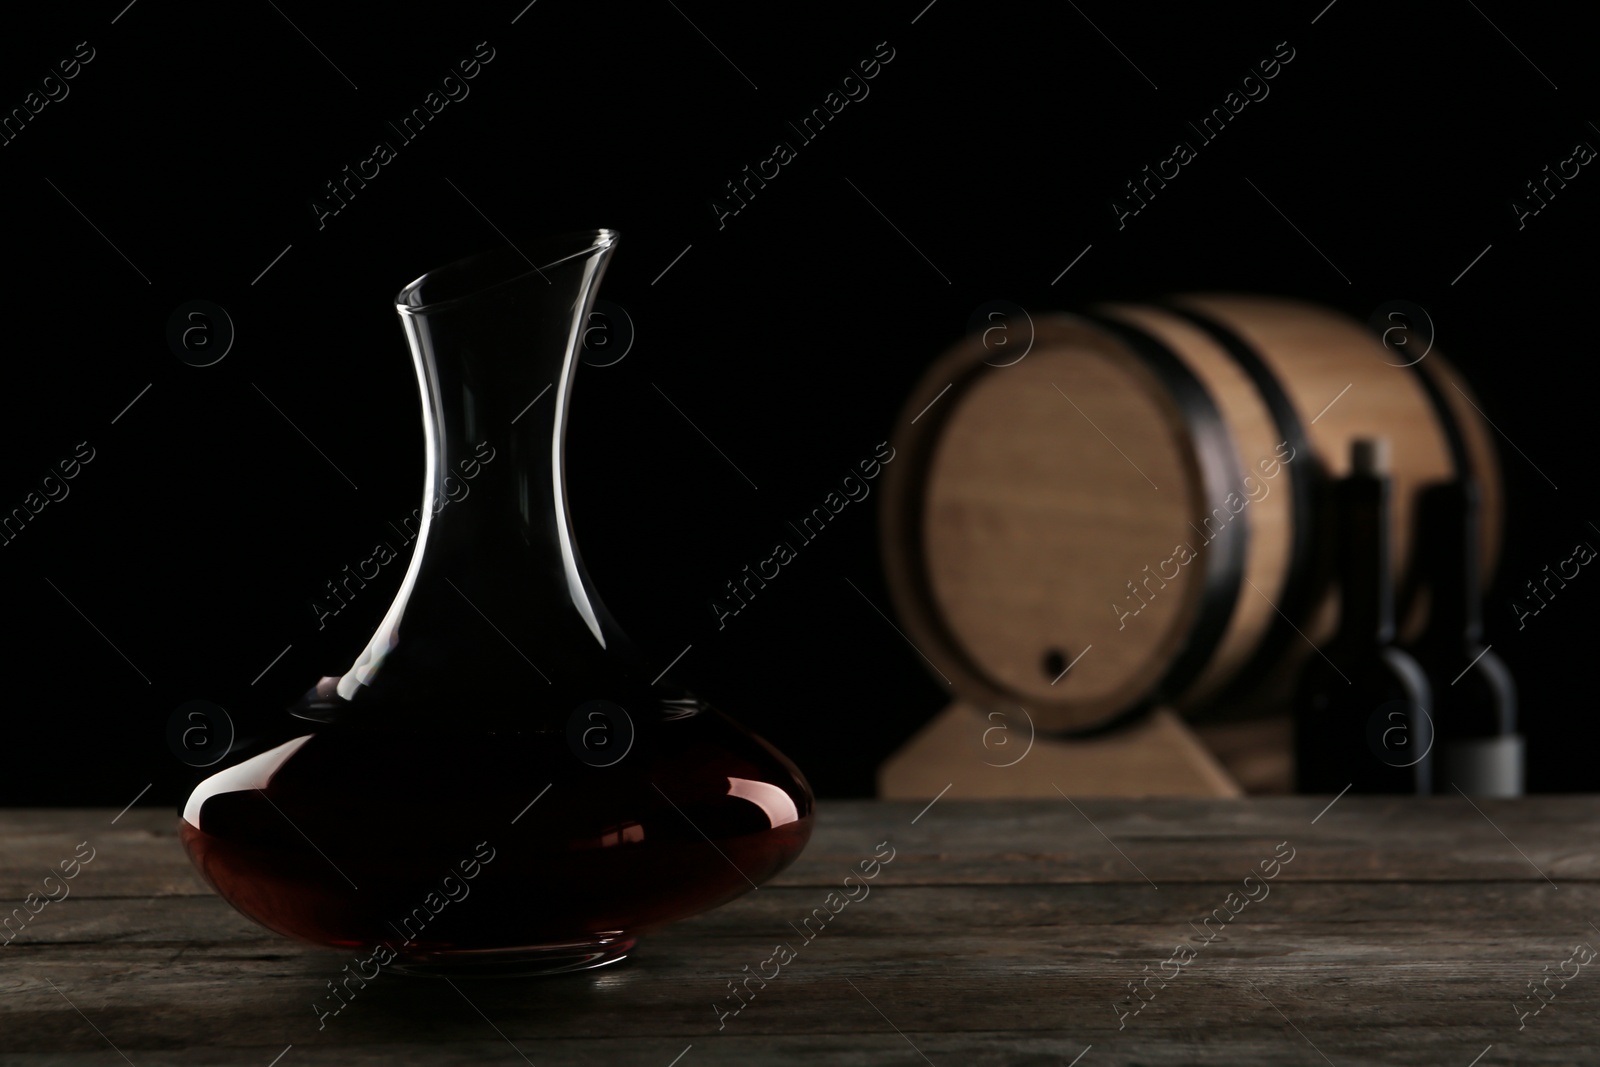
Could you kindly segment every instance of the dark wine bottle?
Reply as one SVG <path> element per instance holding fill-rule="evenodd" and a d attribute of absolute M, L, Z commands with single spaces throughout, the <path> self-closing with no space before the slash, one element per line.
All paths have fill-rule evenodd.
<path fill-rule="evenodd" d="M 1352 443 L 1350 475 L 1331 485 L 1337 573 L 1341 591 L 1338 631 L 1332 640 L 1307 662 L 1299 681 L 1295 706 L 1297 787 L 1303 793 L 1337 793 L 1349 787 L 1354 792 L 1424 794 L 1431 792 L 1433 733 L 1430 715 L 1431 693 L 1426 675 L 1413 657 L 1396 646 L 1390 549 L 1390 484 L 1387 440 L 1363 438 Z"/>
<path fill-rule="evenodd" d="M 1440 772 L 1436 776 L 1435 791 L 1453 795 L 1457 788 L 1470 795 L 1517 796 L 1523 793 L 1524 742 L 1517 730 L 1517 696 L 1515 682 L 1503 661 L 1482 643 L 1479 549 L 1480 495 L 1476 482 L 1459 480 L 1428 487 L 1420 500 L 1420 557 L 1429 594 L 1428 627 L 1409 648 L 1424 670 L 1432 687 Z"/>

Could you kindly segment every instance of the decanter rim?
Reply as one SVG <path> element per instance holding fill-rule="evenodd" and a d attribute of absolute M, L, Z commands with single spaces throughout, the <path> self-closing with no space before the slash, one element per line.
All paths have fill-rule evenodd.
<path fill-rule="evenodd" d="M 509 244 L 467 256 L 425 273 L 404 286 L 394 299 L 396 308 L 403 316 L 431 312 L 463 302 L 495 288 L 538 274 L 572 260 L 601 252 L 615 245 L 620 235 L 615 229 L 597 228 L 547 236 L 528 246 L 534 254 L 530 257 L 520 246 Z M 437 286 L 445 282 L 448 295 L 438 299 L 423 300 L 424 286 Z M 460 291 L 450 291 L 450 283 L 461 284 L 474 273 L 482 273 L 486 278 Z M 551 256 L 546 263 L 537 262 Z"/>

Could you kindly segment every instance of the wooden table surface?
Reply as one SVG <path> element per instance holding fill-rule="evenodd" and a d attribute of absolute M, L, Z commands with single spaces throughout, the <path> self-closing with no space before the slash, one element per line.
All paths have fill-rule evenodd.
<path fill-rule="evenodd" d="M 542 979 L 448 982 L 383 973 L 320 1030 L 313 1004 L 351 956 L 297 945 L 261 930 L 212 895 L 187 863 L 170 811 L 49 810 L 0 812 L 0 908 L 14 909 L 84 840 L 95 850 L 64 899 L 45 905 L 0 954 L 0 1065 L 319 1064 L 613 1064 L 649 1067 L 768 1064 L 1304 1065 L 1600 1063 L 1600 961 L 1583 968 L 1577 944 L 1600 948 L 1600 797 L 1536 797 L 1516 801 L 1412 800 L 1344 796 L 1325 811 L 1329 798 L 966 801 L 822 803 L 814 842 L 792 869 L 758 892 L 644 940 L 631 959 L 599 971 Z M 809 943 L 795 929 L 883 841 L 895 852 L 864 898 L 845 905 Z M 727 982 L 759 969 L 782 941 L 797 953 L 720 1031 L 714 1002 L 731 1008 Z M 1244 882 L 1265 860 L 1275 879 Z M 1153 974 L 1139 1001 L 1127 985 Z"/>

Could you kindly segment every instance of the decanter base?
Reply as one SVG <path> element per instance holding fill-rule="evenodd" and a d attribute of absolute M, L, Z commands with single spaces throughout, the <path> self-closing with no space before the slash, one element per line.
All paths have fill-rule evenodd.
<path fill-rule="evenodd" d="M 637 937 L 620 931 L 599 935 L 592 939 L 558 944 L 499 949 L 464 950 L 409 954 L 396 960 L 390 967 L 396 972 L 421 977 L 467 978 L 503 978 L 530 977 L 593 969 L 617 962 L 625 958 L 637 943 Z"/>

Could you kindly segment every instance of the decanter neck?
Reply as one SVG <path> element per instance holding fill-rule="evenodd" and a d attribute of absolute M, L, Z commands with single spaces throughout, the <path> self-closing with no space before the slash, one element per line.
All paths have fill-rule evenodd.
<path fill-rule="evenodd" d="M 609 231 L 590 231 L 529 248 L 532 260 L 514 248 L 477 256 L 426 275 L 402 290 L 396 304 L 412 354 L 422 402 L 426 471 L 420 529 L 402 587 L 364 652 L 344 675 L 325 680 L 306 698 L 326 711 L 350 703 L 401 705 L 450 698 L 513 699 L 525 687 L 584 688 L 597 672 L 633 674 L 634 652 L 587 577 L 574 535 L 566 496 L 565 435 L 582 333 L 617 235 Z"/>

